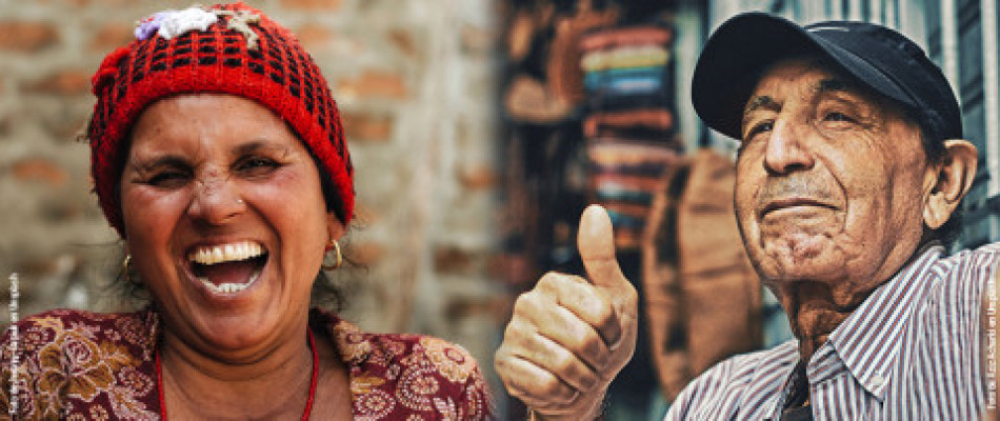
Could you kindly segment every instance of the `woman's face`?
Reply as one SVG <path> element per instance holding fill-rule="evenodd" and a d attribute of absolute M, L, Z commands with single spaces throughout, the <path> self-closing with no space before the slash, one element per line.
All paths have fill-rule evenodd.
<path fill-rule="evenodd" d="M 143 112 L 134 126 L 130 150 L 120 181 L 123 216 L 128 245 L 136 271 L 150 292 L 169 334 L 202 351 L 237 358 L 254 358 L 284 340 L 301 335 L 307 318 L 311 286 L 321 266 L 327 240 L 339 238 L 345 227 L 332 213 L 327 213 L 317 169 L 305 146 L 273 112 L 257 103 L 240 97 L 216 94 L 174 96 L 156 102 Z"/>

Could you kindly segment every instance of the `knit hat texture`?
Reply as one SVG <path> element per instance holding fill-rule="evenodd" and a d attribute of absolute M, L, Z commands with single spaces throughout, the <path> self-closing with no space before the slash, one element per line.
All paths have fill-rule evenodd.
<path fill-rule="evenodd" d="M 215 15 L 214 23 L 182 21 L 191 24 L 178 30 L 172 21 L 160 21 L 164 12 L 142 20 L 136 31 L 137 39 L 108 55 L 92 78 L 93 92 L 98 98 L 87 131 L 91 151 L 92 174 L 99 203 L 109 223 L 125 238 L 118 186 L 123 168 L 130 130 L 142 111 L 156 100 L 175 95 L 194 93 L 217 93 L 234 95 L 253 100 L 268 108 L 287 123 L 321 163 L 337 197 L 327 201 L 336 204 L 334 211 L 345 224 L 351 220 L 354 206 L 353 171 L 337 106 L 319 69 L 294 35 L 257 10 L 242 3 L 211 6 L 194 14 L 201 17 Z"/>

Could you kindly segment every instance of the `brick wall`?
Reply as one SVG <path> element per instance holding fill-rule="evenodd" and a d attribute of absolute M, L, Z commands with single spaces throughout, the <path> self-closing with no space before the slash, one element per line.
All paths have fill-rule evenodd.
<path fill-rule="evenodd" d="M 498 330 L 493 319 L 499 302 L 486 268 L 493 247 L 494 145 L 493 75 L 494 5 L 490 0 L 272 0 L 248 1 L 297 33 L 323 70 L 341 107 L 356 168 L 359 226 L 347 235 L 347 253 L 369 268 L 337 279 L 353 292 L 345 316 L 369 330 L 424 332 L 464 344 L 489 371 Z M 93 106 L 88 79 L 106 53 L 130 40 L 134 21 L 161 9 L 187 7 L 190 1 L 77 0 L 0 1 L 0 267 L 2 303 L 7 303 L 9 274 L 19 274 L 21 315 L 61 306 L 109 309 L 118 306 L 117 294 L 106 287 L 120 266 L 121 249 L 114 231 L 107 226 L 90 191 L 88 146 L 73 140 Z M 0 308 L 0 320 L 7 322 L 7 312 Z"/>

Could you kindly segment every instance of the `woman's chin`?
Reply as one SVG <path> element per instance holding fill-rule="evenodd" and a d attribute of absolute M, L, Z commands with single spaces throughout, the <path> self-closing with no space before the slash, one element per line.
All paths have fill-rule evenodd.
<path fill-rule="evenodd" d="M 193 333 L 195 341 L 203 344 L 207 351 L 224 353 L 241 352 L 258 348 L 271 337 L 275 337 L 283 314 L 281 301 L 283 296 L 277 277 L 266 266 L 252 272 L 245 281 L 233 286 L 226 283 L 218 285 L 204 278 L 195 277 L 190 271 L 186 272 L 186 286 L 183 302 L 173 306 L 179 318 L 173 324 L 186 324 L 174 328 Z"/>
<path fill-rule="evenodd" d="M 252 359 L 258 351 L 272 348 L 267 343 L 274 340 L 281 340 L 279 332 L 285 329 L 280 328 L 276 310 L 262 314 L 240 314 L 219 315 L 207 318 L 201 318 L 193 328 L 204 352 L 229 359 L 240 360 L 244 358 Z"/>

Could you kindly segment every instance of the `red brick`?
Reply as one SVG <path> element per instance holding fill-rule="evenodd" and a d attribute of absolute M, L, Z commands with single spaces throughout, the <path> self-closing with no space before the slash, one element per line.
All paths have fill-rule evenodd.
<path fill-rule="evenodd" d="M 378 211 L 362 202 L 357 202 L 354 211 L 354 219 L 352 223 L 356 222 L 361 224 L 364 226 L 370 226 L 375 224 L 382 219 L 381 215 Z"/>
<path fill-rule="evenodd" d="M 341 4 L 341 0 L 282 0 L 281 4 L 287 7 L 308 10 L 335 10 L 340 8 Z"/>
<path fill-rule="evenodd" d="M 453 274 L 465 271 L 473 264 L 473 258 L 469 253 L 454 246 L 436 247 L 434 253 L 434 264 L 435 270 L 439 273 L 444 273 Z"/>
<path fill-rule="evenodd" d="M 369 70 L 364 72 L 359 78 L 345 78 L 340 80 L 337 85 L 337 93 L 363 98 L 370 97 L 384 97 L 401 99 L 408 97 L 408 90 L 402 76 L 396 73 L 389 73 Z"/>
<path fill-rule="evenodd" d="M 105 25 L 96 31 L 89 45 L 90 50 L 106 53 L 125 45 L 134 38 L 134 25 L 118 22 L 113 22 Z"/>
<path fill-rule="evenodd" d="M 0 22 L 0 49 L 23 52 L 36 52 L 56 43 L 58 35 L 54 25 L 42 22 L 8 21 Z"/>
<path fill-rule="evenodd" d="M 351 140 L 364 140 L 369 141 L 388 140 L 392 134 L 394 123 L 392 117 L 384 115 L 375 115 L 367 113 L 342 113 L 345 135 Z"/>
<path fill-rule="evenodd" d="M 303 45 L 308 50 L 316 49 L 328 43 L 334 38 L 334 33 L 325 26 L 317 24 L 306 24 L 294 31 Z"/>
<path fill-rule="evenodd" d="M 48 121 L 46 125 L 47 130 L 56 140 L 66 142 L 74 142 L 78 140 L 80 136 L 84 134 L 84 130 L 89 120 L 89 116 L 84 117 L 72 115 L 65 115 L 61 119 L 51 119 L 52 121 Z"/>
<path fill-rule="evenodd" d="M 509 285 L 521 287 L 530 287 L 533 282 L 536 281 L 541 274 L 535 269 L 533 264 L 524 254 L 499 254 L 494 256 L 490 259 L 489 266 L 489 271 L 493 277 Z"/>
<path fill-rule="evenodd" d="M 502 322 L 510 318 L 503 318 L 498 316 L 507 311 L 507 302 L 509 299 L 505 297 L 476 298 L 470 297 L 457 297 L 446 304 L 444 313 L 446 318 L 450 320 L 458 320 L 485 315 Z"/>
<path fill-rule="evenodd" d="M 100 8 L 120 8 L 133 6 L 138 3 L 134 0 L 69 0 L 81 7 L 90 7 L 95 9 Z M 160 3 L 167 3 L 153 10 L 180 9 L 186 8 L 189 4 L 173 2 L 157 2 Z"/>
<path fill-rule="evenodd" d="M 496 178 L 494 171 L 490 167 L 480 164 L 478 165 L 468 165 L 458 171 L 459 180 L 463 187 L 472 190 L 480 190 L 487 189 L 494 186 Z"/>
<path fill-rule="evenodd" d="M 84 213 L 80 203 L 73 201 L 66 201 L 54 200 L 43 203 L 40 209 L 40 215 L 44 220 L 51 221 L 64 221 L 77 219 L 81 217 Z"/>
<path fill-rule="evenodd" d="M 75 95 L 84 94 L 88 92 L 90 88 L 90 78 L 88 72 L 73 69 L 75 70 L 66 70 L 58 72 L 26 85 L 27 92 L 39 94 L 66 95 Z"/>
<path fill-rule="evenodd" d="M 474 26 L 466 25 L 461 30 L 461 43 L 463 51 L 477 55 L 481 55 L 490 54 L 493 50 L 495 46 L 494 36 L 491 32 Z"/>
<path fill-rule="evenodd" d="M 389 33 L 389 39 L 404 55 L 411 57 L 415 56 L 417 52 L 417 48 L 412 36 L 409 32 L 401 30 L 394 30 Z"/>
<path fill-rule="evenodd" d="M 40 181 L 55 186 L 61 186 L 65 184 L 69 176 L 65 170 L 51 161 L 41 158 L 28 158 L 15 162 L 11 167 L 10 172 L 16 179 L 24 181 Z"/>
<path fill-rule="evenodd" d="M 346 249 L 345 253 L 353 262 L 363 267 L 367 266 L 371 266 L 381 261 L 385 254 L 385 248 L 380 244 L 373 242 L 364 242 L 366 243 L 353 244 Z"/>

